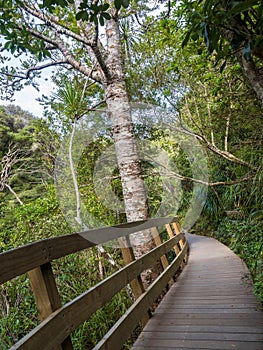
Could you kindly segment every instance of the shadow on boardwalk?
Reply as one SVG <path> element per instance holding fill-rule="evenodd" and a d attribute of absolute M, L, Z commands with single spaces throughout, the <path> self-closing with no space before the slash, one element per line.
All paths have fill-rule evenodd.
<path fill-rule="evenodd" d="M 188 263 L 176 282 L 167 294 L 144 329 L 132 349 L 137 350 L 147 349 L 158 350 L 181 349 L 214 349 L 263 350 L 263 313 L 257 299 L 253 294 L 253 290 L 248 271 L 244 263 L 228 248 L 214 239 L 195 235 L 186 235 L 190 245 L 190 255 Z"/>

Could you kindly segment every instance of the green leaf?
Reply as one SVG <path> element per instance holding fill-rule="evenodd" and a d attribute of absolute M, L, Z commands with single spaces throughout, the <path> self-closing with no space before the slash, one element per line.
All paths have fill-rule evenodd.
<path fill-rule="evenodd" d="M 231 10 L 229 10 L 227 14 L 230 15 L 235 15 L 247 10 L 252 7 L 259 4 L 259 1 L 257 0 L 249 0 L 245 1 L 239 1 L 236 5 L 235 4 Z"/>
<path fill-rule="evenodd" d="M 101 12 L 103 12 L 107 11 L 110 5 L 106 3 L 107 4 L 104 4 L 100 6 L 101 10 Z"/>
<path fill-rule="evenodd" d="M 225 60 L 221 66 L 220 68 L 220 72 L 221 74 L 226 66 L 227 62 L 226 60 Z"/>
<path fill-rule="evenodd" d="M 90 22 L 93 22 L 95 17 L 94 13 L 91 13 L 90 16 L 90 20 L 89 18 Z"/>
<path fill-rule="evenodd" d="M 120 9 L 122 5 L 122 0 L 114 0 L 114 5 L 118 11 L 119 9 L 120 11 Z"/>
<path fill-rule="evenodd" d="M 63 7 L 67 6 L 68 4 L 66 0 L 56 0 L 57 4 Z"/>
<path fill-rule="evenodd" d="M 105 21 L 104 23 L 104 18 L 101 14 L 99 17 L 99 21 L 101 26 L 105 26 L 104 25 Z"/>
<path fill-rule="evenodd" d="M 206 0 L 203 6 L 203 9 L 204 13 L 209 13 L 211 9 L 214 5 L 214 0 Z"/>
<path fill-rule="evenodd" d="M 130 3 L 130 0 L 122 0 L 122 5 L 124 8 L 128 8 Z"/>
<path fill-rule="evenodd" d="M 102 12 L 101 15 L 102 16 L 107 20 L 110 20 L 111 18 L 110 14 L 106 12 Z"/>
<path fill-rule="evenodd" d="M 76 20 L 88 20 L 89 16 L 87 12 L 83 10 L 83 11 L 78 12 L 76 15 Z"/>
<path fill-rule="evenodd" d="M 90 14 L 90 20 L 89 18 L 90 22 L 94 22 L 96 26 L 97 24 L 98 26 L 98 19 L 97 14 L 93 13 Z"/>
<path fill-rule="evenodd" d="M 52 0 L 43 0 L 43 7 L 50 7 L 52 4 Z"/>
<path fill-rule="evenodd" d="M 190 37 L 190 36 L 192 32 L 192 27 L 186 34 L 183 40 L 182 44 L 182 48 L 183 48 L 188 44 Z"/>
<path fill-rule="evenodd" d="M 93 12 L 97 14 L 98 13 L 99 13 L 101 9 L 100 6 L 95 5 L 91 4 L 90 7 L 90 8 Z"/>

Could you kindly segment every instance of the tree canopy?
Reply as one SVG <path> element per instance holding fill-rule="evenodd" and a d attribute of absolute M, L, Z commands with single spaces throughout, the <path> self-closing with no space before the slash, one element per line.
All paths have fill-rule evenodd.
<path fill-rule="evenodd" d="M 0 108 L 0 250 L 4 251 L 35 240 L 71 232 L 75 224 L 79 231 L 85 223 L 82 209 L 87 210 L 95 221 L 107 225 L 154 216 L 164 202 L 169 213 L 172 203 L 165 203 L 165 190 L 169 190 L 181 221 L 187 215 L 193 196 L 202 197 L 203 210 L 197 222 L 189 230 L 194 233 L 210 235 L 216 237 L 229 246 L 245 260 L 253 277 L 256 292 L 262 300 L 262 110 L 263 91 L 262 64 L 262 17 L 263 5 L 257 0 L 232 1 L 198 0 L 186 1 L 73 1 L 64 0 L 24 1 L 0 0 L 0 32 L 1 36 L 0 61 L 1 97 L 9 99 L 26 84 L 37 86 L 39 76 L 44 69 L 51 68 L 51 78 L 55 87 L 50 96 L 43 96 L 41 102 L 45 108 L 44 118 L 37 118 L 12 105 Z M 69 257 L 53 267 L 65 302 L 86 289 L 79 281 L 84 278 L 92 285 L 114 271 L 107 254 L 111 254 L 119 265 L 124 264 L 119 251 L 113 247 L 106 247 L 106 252 L 94 250 Z M 25 277 L 1 286 L 0 309 L 2 315 L 0 331 L 0 347 L 8 348 L 36 324 L 36 312 Z M 103 329 L 99 326 L 102 320 L 113 320 L 116 308 L 120 314 L 129 304 L 129 297 L 124 293 L 73 335 L 75 348 L 91 348 L 109 325 L 106 321 Z M 73 219 L 74 225 L 65 219 L 53 177 L 57 178 L 61 145 L 66 145 L 63 153 L 79 159 L 68 171 L 61 188 L 66 202 L 71 203 L 65 216 Z M 186 139 L 198 145 L 199 154 L 204 154 L 210 178 L 195 178 L 193 165 L 198 157 L 185 151 L 178 141 Z M 119 160 L 112 165 L 109 151 L 115 143 Z M 101 177 L 93 178 L 103 161 L 107 172 Z M 115 202 L 110 205 L 103 199 L 108 191 L 109 186 Z M 82 150 L 80 132 L 82 127 L 89 131 Z M 17 324 L 16 309 L 18 305 L 24 313 L 22 321 Z M 119 203 L 127 199 L 126 214 L 120 209 Z M 152 159 L 144 155 L 150 148 L 153 144 Z M 201 192 L 202 186 L 208 190 L 204 201 Z M 75 136 L 79 137 L 71 148 L 70 141 Z M 156 115 L 146 115 L 149 110 L 157 111 Z M 147 107 L 143 112 L 139 106 L 141 102 Z M 75 197 L 81 200 L 81 206 L 77 207 Z M 161 129 L 159 119 L 166 126 Z"/>

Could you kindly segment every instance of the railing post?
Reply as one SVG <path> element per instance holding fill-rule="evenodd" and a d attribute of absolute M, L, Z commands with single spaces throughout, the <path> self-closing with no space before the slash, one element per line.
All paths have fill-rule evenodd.
<path fill-rule="evenodd" d="M 31 287 L 34 295 L 37 308 L 39 313 L 39 317 L 40 321 L 45 320 L 51 313 L 55 311 L 61 307 L 61 303 L 55 280 L 50 262 L 48 262 L 28 272 Z M 70 337 L 69 337 L 64 340 L 62 344 L 57 346 L 56 350 L 73 350 L 73 348 Z"/>
<path fill-rule="evenodd" d="M 165 227 L 166 225 L 166 229 L 170 238 L 173 238 L 175 236 L 173 231 L 170 225 L 171 224 L 166 224 Z M 174 246 L 174 250 L 176 254 L 176 257 L 180 252 L 180 250 L 177 244 Z"/>
<path fill-rule="evenodd" d="M 160 246 L 162 243 L 159 232 L 157 228 L 158 227 L 153 227 L 151 230 L 153 238 L 154 238 L 154 243 L 155 241 L 156 246 Z M 164 271 L 169 265 L 169 263 L 167 259 L 166 255 L 164 255 L 160 258 L 163 269 Z"/>
<path fill-rule="evenodd" d="M 172 225 L 176 234 L 177 235 L 181 233 L 181 226 L 179 222 L 173 222 Z M 183 246 L 185 241 L 185 237 L 183 237 L 179 242 L 179 243 L 181 250 Z"/>
<path fill-rule="evenodd" d="M 126 265 L 134 261 L 135 259 L 134 253 L 131 247 L 129 247 L 129 240 L 126 238 L 122 238 L 118 240 L 120 245 L 123 258 L 125 265 Z M 131 282 L 131 286 L 135 299 L 138 299 L 145 291 L 140 275 L 137 278 L 132 281 Z"/>
<path fill-rule="evenodd" d="M 128 238 L 119 238 L 118 241 L 120 245 L 123 258 L 125 264 L 127 265 L 135 260 L 135 258 L 133 250 L 129 245 L 130 243 Z M 130 282 L 130 283 L 135 299 L 138 299 L 145 291 L 142 280 L 140 274 L 139 276 Z M 141 323 L 143 327 L 144 327 L 150 318 L 151 316 L 151 312 L 149 309 L 146 315 L 142 318 Z"/>
<path fill-rule="evenodd" d="M 177 235 L 181 233 L 181 226 L 179 222 L 176 222 L 172 223 L 174 230 L 176 234 Z M 181 249 L 182 249 L 186 240 L 185 236 L 179 241 L 179 245 Z M 186 263 L 187 261 L 187 257 L 185 257 L 183 261 Z"/>

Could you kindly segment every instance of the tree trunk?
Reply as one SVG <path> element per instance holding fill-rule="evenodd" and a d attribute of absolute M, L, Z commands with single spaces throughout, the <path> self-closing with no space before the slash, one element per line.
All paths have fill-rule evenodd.
<path fill-rule="evenodd" d="M 146 191 L 142 177 L 140 161 L 136 144 L 136 140 L 131 117 L 131 113 L 126 86 L 121 51 L 122 53 L 119 29 L 117 20 L 111 19 L 106 23 L 106 33 L 108 49 L 107 66 L 110 72 L 111 79 L 107 79 L 105 90 L 107 109 L 107 114 L 111 121 L 117 160 L 122 186 L 125 209 L 127 221 L 143 220 L 147 219 L 149 214 Z M 150 230 L 146 230 L 137 233 L 131 237 L 131 243 L 136 258 L 142 255 L 155 246 Z M 159 266 L 155 266 L 153 270 L 147 270 L 142 275 L 142 279 L 145 287 L 154 279 L 160 270 Z M 123 252 L 125 256 L 127 252 Z"/>
<path fill-rule="evenodd" d="M 263 105 L 263 75 L 260 69 L 257 67 L 253 58 L 253 50 L 250 60 L 246 60 L 243 54 L 243 50 L 242 45 L 239 49 L 235 50 L 235 52 L 234 53 L 240 65 L 243 72 L 244 77 L 246 78 L 252 88 Z M 222 35 L 230 44 L 233 40 L 233 36 L 234 30 L 232 31 L 225 29 L 221 31 Z M 262 58 L 262 52 L 257 52 L 255 53 L 261 60 Z M 232 28 L 235 28 L 235 23 L 231 23 Z"/>
<path fill-rule="evenodd" d="M 121 45 L 118 24 L 114 19 L 107 21 L 107 27 L 106 32 L 108 43 L 108 51 L 107 66 L 111 73 L 111 78 L 107 82 L 105 89 L 107 108 L 107 114 L 111 121 L 112 125 L 112 130 L 115 146 L 118 164 L 122 185 L 127 221 L 143 220 L 148 218 L 148 209 L 146 193 L 143 180 L 141 174 L 141 167 L 137 149 L 135 136 L 131 119 L 131 112 L 126 87 L 123 69 L 123 64 L 121 54 Z"/>
<path fill-rule="evenodd" d="M 242 69 L 244 75 L 248 81 L 259 99 L 263 106 L 263 75 L 256 65 L 252 57 L 248 62 L 244 57 L 242 52 L 238 51 L 236 54 L 236 56 Z"/>
<path fill-rule="evenodd" d="M 119 30 L 117 21 L 113 19 L 107 22 L 106 32 L 108 45 L 108 49 L 107 66 L 111 74 L 111 78 L 106 81 L 105 91 L 107 107 L 107 114 L 111 121 L 112 129 L 121 181 L 123 190 L 123 194 L 126 213 L 127 221 L 143 220 L 148 218 L 148 211 L 147 198 L 143 180 L 141 174 L 141 167 L 137 149 L 135 136 L 132 123 L 130 107 L 126 87 L 123 69 L 123 64 L 121 54 L 121 46 Z"/>

